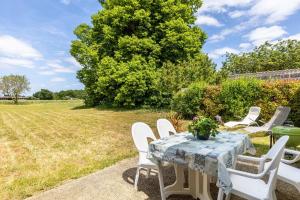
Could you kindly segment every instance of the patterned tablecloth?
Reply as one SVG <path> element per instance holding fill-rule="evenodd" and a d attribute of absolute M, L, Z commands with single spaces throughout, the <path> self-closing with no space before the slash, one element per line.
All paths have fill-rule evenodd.
<path fill-rule="evenodd" d="M 229 175 L 226 168 L 233 168 L 237 155 L 247 152 L 255 155 L 255 149 L 248 136 L 244 134 L 236 134 L 225 132 L 220 132 L 215 138 L 211 137 L 208 141 L 198 140 L 190 133 L 182 133 L 151 142 L 149 146 L 149 151 L 148 158 L 155 162 L 164 161 L 173 163 L 186 165 L 193 170 L 198 170 L 211 176 L 214 176 L 218 178 L 218 186 L 222 188 L 226 194 L 231 191 L 232 185 Z"/>

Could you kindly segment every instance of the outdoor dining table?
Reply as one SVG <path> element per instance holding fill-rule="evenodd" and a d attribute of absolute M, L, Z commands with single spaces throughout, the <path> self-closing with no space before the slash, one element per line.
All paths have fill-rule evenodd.
<path fill-rule="evenodd" d="M 149 149 L 148 158 L 157 164 L 159 173 L 161 196 L 162 200 L 173 194 L 191 195 L 195 198 L 199 198 L 201 200 L 211 200 L 212 198 L 210 192 L 210 181 L 211 177 L 217 178 L 217 185 L 222 188 L 225 193 L 229 193 L 232 187 L 229 174 L 225 168 L 234 168 L 237 156 L 246 152 L 253 154 L 255 154 L 255 149 L 249 138 L 246 134 L 231 133 L 225 132 L 220 132 L 216 137 L 212 137 L 208 140 L 197 140 L 191 133 L 186 132 L 174 135 L 158 140 L 152 141 L 149 145 Z M 162 164 L 166 162 L 174 164 L 176 180 L 172 185 L 165 187 L 163 183 L 163 175 Z M 187 189 L 184 184 L 185 180 L 184 170 L 188 167 L 188 187 Z"/>

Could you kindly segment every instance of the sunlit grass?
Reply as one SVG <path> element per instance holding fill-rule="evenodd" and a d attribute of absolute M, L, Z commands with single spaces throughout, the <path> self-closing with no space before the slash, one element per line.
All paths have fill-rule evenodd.
<path fill-rule="evenodd" d="M 68 179 L 77 178 L 103 168 L 109 166 L 118 161 L 136 155 L 136 152 L 132 141 L 130 129 L 133 122 L 138 121 L 143 121 L 149 124 L 154 128 L 154 124 L 159 117 L 165 116 L 164 112 L 154 112 L 142 110 L 126 111 L 119 112 L 111 110 L 103 110 L 94 108 L 86 109 L 77 109 L 83 105 L 81 101 L 56 101 L 52 102 L 46 102 L 24 103 L 20 105 L 6 104 L 0 103 L 0 199 L 21 199 L 30 196 L 39 191 L 48 189 Z"/>
<path fill-rule="evenodd" d="M 82 101 L 25 101 L 19 105 L 15 105 L 5 102 L 0 102 L 0 199 L 22 199 L 32 195 L 37 192 L 51 188 L 62 183 L 67 180 L 77 178 L 111 165 L 120 160 L 131 157 L 136 155 L 136 150 L 133 144 L 130 129 L 133 122 L 142 121 L 150 124 L 153 130 L 156 131 L 155 123 L 158 118 L 167 116 L 165 112 L 142 110 L 125 110 L 119 111 L 114 109 L 94 108 L 84 108 Z M 269 137 L 254 137 L 252 140 L 257 150 L 257 156 L 264 154 L 269 150 Z M 184 128 L 185 130 L 189 121 L 184 121 Z"/>

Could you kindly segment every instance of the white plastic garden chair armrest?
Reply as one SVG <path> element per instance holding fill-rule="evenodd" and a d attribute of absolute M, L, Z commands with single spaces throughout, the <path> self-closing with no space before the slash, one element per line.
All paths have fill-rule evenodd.
<path fill-rule="evenodd" d="M 300 160 L 300 152 L 298 151 L 287 149 L 285 149 L 284 152 L 285 153 L 293 154 L 294 156 L 295 157 L 291 160 L 282 159 L 281 161 L 284 163 L 288 164 L 292 164 Z"/>
<path fill-rule="evenodd" d="M 232 174 L 238 175 L 250 178 L 259 179 L 260 179 L 266 174 L 264 173 L 254 174 L 252 173 L 241 171 L 229 168 L 227 168 L 227 171 Z"/>
<path fill-rule="evenodd" d="M 238 159 L 246 160 L 254 162 L 257 162 L 258 164 L 258 172 L 262 172 L 264 168 L 265 163 L 267 159 L 268 158 L 264 155 L 260 157 L 253 157 L 241 155 L 238 155 Z"/>
<path fill-rule="evenodd" d="M 265 158 L 263 157 L 255 157 L 242 155 L 238 155 L 238 159 L 246 160 L 256 162 L 260 162 L 265 161 Z"/>

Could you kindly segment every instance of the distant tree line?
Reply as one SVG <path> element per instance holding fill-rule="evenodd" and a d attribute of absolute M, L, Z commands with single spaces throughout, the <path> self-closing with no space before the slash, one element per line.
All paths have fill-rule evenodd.
<path fill-rule="evenodd" d="M 41 90 L 33 94 L 33 97 L 37 99 L 44 100 L 61 100 L 78 99 L 84 99 L 85 95 L 85 91 L 83 90 L 64 90 L 57 92 L 53 92 L 47 89 L 41 89 Z"/>
<path fill-rule="evenodd" d="M 275 43 L 267 42 L 257 47 L 253 50 L 249 52 L 239 53 L 241 54 L 235 54 L 231 53 L 226 55 L 226 59 L 223 63 L 223 66 L 220 73 L 227 74 L 255 73 L 257 72 L 268 71 L 282 70 L 287 69 L 296 69 L 300 68 L 300 41 L 296 40 L 285 40 Z"/>

